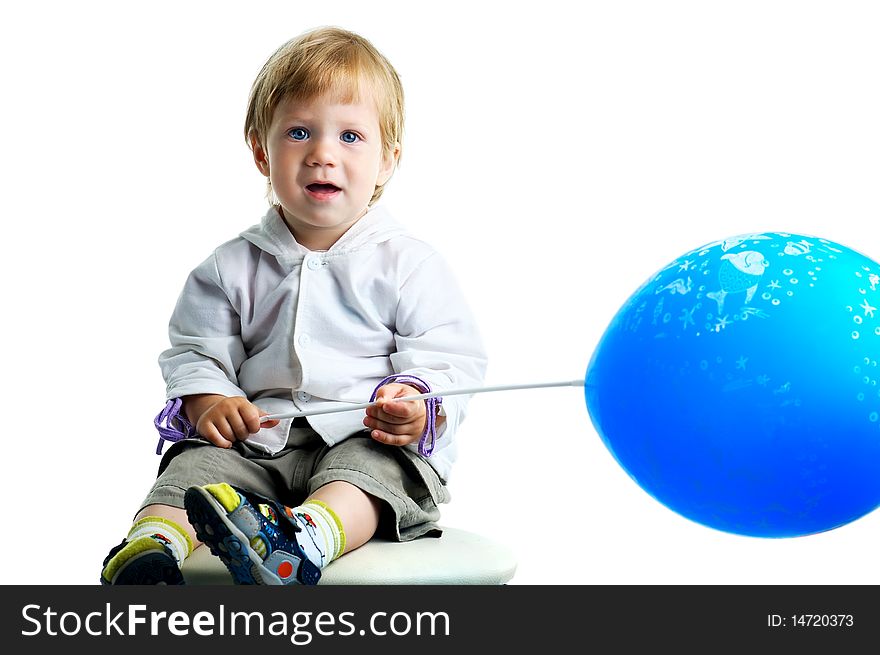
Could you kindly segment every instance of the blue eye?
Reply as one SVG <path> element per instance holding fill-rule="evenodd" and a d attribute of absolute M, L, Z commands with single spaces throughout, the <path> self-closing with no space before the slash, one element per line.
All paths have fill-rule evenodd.
<path fill-rule="evenodd" d="M 360 138 L 355 132 L 347 131 L 342 133 L 341 137 L 340 137 L 343 142 L 348 144 L 352 144 L 360 140 Z"/>
<path fill-rule="evenodd" d="M 302 141 L 308 138 L 309 134 L 307 130 L 300 127 L 296 127 L 289 130 L 288 134 L 293 140 L 298 141 Z"/>

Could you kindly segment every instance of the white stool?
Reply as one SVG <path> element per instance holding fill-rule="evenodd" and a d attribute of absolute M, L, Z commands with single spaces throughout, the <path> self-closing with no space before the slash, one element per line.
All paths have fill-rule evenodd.
<path fill-rule="evenodd" d="M 504 585 L 514 576 L 517 563 L 512 551 L 505 546 L 478 534 L 454 528 L 442 527 L 443 533 L 440 538 L 426 537 L 403 543 L 375 539 L 334 561 L 323 570 L 319 585 Z M 192 585 L 232 584 L 232 577 L 220 559 L 212 555 L 207 547 L 199 547 L 185 560 L 182 570 L 186 583 Z"/>

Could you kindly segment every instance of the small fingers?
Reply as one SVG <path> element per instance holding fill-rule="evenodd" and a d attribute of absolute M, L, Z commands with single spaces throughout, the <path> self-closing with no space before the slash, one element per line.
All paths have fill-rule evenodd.
<path fill-rule="evenodd" d="M 390 417 L 399 418 L 406 420 L 410 420 L 418 414 L 425 404 L 414 401 L 391 401 L 382 404 L 380 410 Z"/>
<path fill-rule="evenodd" d="M 265 420 L 260 423 L 260 428 L 271 428 L 275 427 L 280 424 L 280 419 L 272 419 L 270 420 Z M 263 414 L 260 416 L 264 416 L 268 414 Z"/>
<path fill-rule="evenodd" d="M 242 427 L 247 433 L 243 436 L 239 436 L 238 430 L 235 434 L 241 439 L 247 438 L 250 434 L 254 434 L 258 432 L 262 426 L 260 422 L 260 411 L 254 405 L 249 405 L 239 409 L 239 416 L 242 422 Z"/>
<path fill-rule="evenodd" d="M 203 437 L 216 446 L 223 448 L 229 448 L 232 446 L 232 442 L 222 435 L 215 425 L 211 423 L 206 424 L 200 432 Z"/>
<path fill-rule="evenodd" d="M 250 434 L 244 420 L 236 413 L 222 418 L 217 421 L 218 427 L 221 432 L 227 439 L 246 440 Z"/>
<path fill-rule="evenodd" d="M 411 434 L 394 434 L 375 429 L 370 432 L 370 437 L 375 440 L 388 445 L 401 446 L 407 445 L 413 441 Z"/>
<path fill-rule="evenodd" d="M 389 412 L 385 411 L 384 406 L 372 406 L 366 409 L 367 416 L 387 424 L 402 425 L 412 421 L 412 417 L 395 415 Z"/>
<path fill-rule="evenodd" d="M 369 428 L 395 434 L 408 434 L 415 433 L 418 429 L 420 422 L 416 421 L 401 421 L 398 419 L 384 420 L 368 416 L 363 421 L 364 425 Z"/>
<path fill-rule="evenodd" d="M 363 424 L 371 430 L 371 437 L 376 440 L 391 445 L 405 445 L 418 439 L 420 434 L 418 427 L 415 423 L 397 424 L 390 423 L 378 420 L 368 416 L 364 419 Z"/>
<path fill-rule="evenodd" d="M 424 413 L 424 403 L 412 401 L 398 401 L 386 400 L 367 407 L 366 413 L 370 416 L 389 423 L 401 424 L 412 422 Z"/>

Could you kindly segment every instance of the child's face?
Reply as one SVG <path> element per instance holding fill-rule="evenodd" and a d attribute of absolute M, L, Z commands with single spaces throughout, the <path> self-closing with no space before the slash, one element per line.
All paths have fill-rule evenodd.
<path fill-rule="evenodd" d="M 376 186 L 384 184 L 391 177 L 398 152 L 384 153 L 377 109 L 371 96 L 348 105 L 331 96 L 320 96 L 306 101 L 283 101 L 276 109 L 263 146 L 252 140 L 255 161 L 262 173 L 270 178 L 273 190 L 281 205 L 286 222 L 299 242 L 311 250 L 327 249 L 354 223 L 366 212 Z"/>

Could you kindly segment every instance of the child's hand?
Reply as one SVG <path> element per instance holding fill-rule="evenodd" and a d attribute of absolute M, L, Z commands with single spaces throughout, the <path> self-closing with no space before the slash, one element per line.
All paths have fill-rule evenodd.
<path fill-rule="evenodd" d="M 405 384 L 390 383 L 379 388 L 376 397 L 376 404 L 366 408 L 366 417 L 363 422 L 366 427 L 371 428 L 371 437 L 377 441 L 391 445 L 403 446 L 418 441 L 423 433 L 426 425 L 426 407 L 423 401 L 394 402 L 393 399 L 402 396 L 417 395 L 421 392 Z"/>
<path fill-rule="evenodd" d="M 262 428 L 270 428 L 279 424 L 278 419 L 260 423 L 260 417 L 268 414 L 251 403 L 245 397 L 234 397 L 208 396 L 201 399 L 206 407 L 201 413 L 196 424 L 196 430 L 203 437 L 218 447 L 229 448 L 235 440 L 244 441 L 252 434 L 256 433 Z"/>

